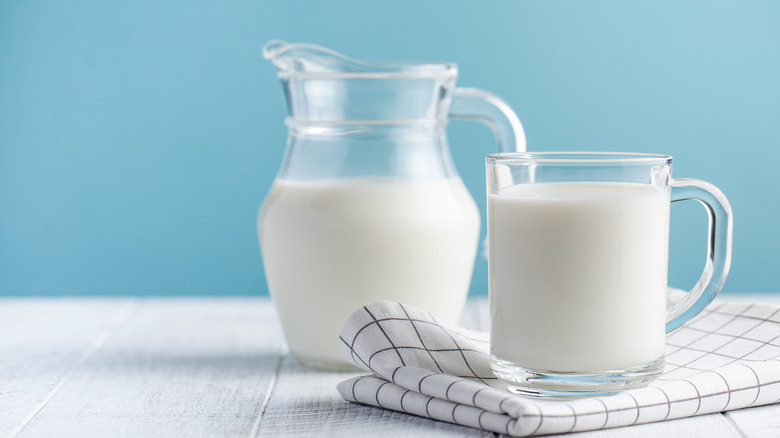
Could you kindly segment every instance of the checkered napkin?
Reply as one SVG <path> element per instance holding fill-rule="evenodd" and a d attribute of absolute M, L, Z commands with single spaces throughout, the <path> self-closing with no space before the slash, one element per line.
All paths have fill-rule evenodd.
<path fill-rule="evenodd" d="M 345 400 L 514 436 L 526 436 L 601 429 L 693 416 L 780 402 L 780 307 L 715 302 L 696 318 L 667 336 L 666 366 L 662 377 L 648 387 L 624 391 L 615 395 L 564 401 L 539 400 L 512 394 L 491 373 L 489 362 L 489 340 L 487 335 L 447 325 L 421 309 L 397 303 L 379 302 L 358 310 L 347 321 L 341 333 L 341 349 L 350 362 L 374 374 L 350 379 L 339 384 L 338 391 Z"/>

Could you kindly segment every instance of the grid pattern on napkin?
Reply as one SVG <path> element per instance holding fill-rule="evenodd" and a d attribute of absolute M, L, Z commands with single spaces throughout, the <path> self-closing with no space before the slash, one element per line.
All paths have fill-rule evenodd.
<path fill-rule="evenodd" d="M 341 346 L 345 356 L 374 375 L 351 379 L 339 385 L 340 394 L 347 400 L 510 435 L 520 436 L 590 430 L 665 420 L 779 402 L 780 395 L 780 308 L 746 304 L 716 303 L 667 337 L 667 363 L 662 377 L 649 387 L 626 391 L 611 397 L 597 397 L 566 402 L 535 400 L 507 393 L 504 385 L 493 376 L 489 362 L 489 343 L 487 335 L 449 326 L 422 310 L 397 303 L 379 302 L 361 309 L 351 316 L 341 333 Z"/>
<path fill-rule="evenodd" d="M 415 307 L 401 304 L 384 302 L 383 305 L 395 308 L 395 312 L 388 314 L 383 308 L 379 318 L 373 314 L 371 308 L 376 306 L 364 307 L 349 318 L 356 323 L 354 333 L 347 333 L 343 331 L 340 339 L 343 351 L 346 346 L 348 359 L 362 368 L 381 376 L 381 373 L 374 367 L 403 366 L 419 367 L 441 373 L 445 371 L 442 364 L 446 364 L 449 374 L 462 378 L 475 380 L 485 384 L 498 381 L 489 368 L 489 339 L 488 334 L 470 331 L 449 325 L 440 321 L 428 312 Z M 366 342 L 365 347 L 361 347 L 361 342 Z M 345 335 L 351 340 L 346 340 Z"/>
<path fill-rule="evenodd" d="M 662 378 L 666 380 L 684 377 L 706 371 L 715 372 L 719 368 L 736 363 L 762 361 L 780 358 L 780 308 L 772 306 L 759 306 L 751 304 L 737 304 L 724 302 L 716 303 L 691 321 L 667 336 L 666 355 L 666 365 Z"/>

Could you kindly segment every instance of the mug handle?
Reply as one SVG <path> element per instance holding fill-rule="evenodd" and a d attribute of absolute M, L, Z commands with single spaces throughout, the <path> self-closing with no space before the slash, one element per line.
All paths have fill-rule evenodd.
<path fill-rule="evenodd" d="M 526 141 L 523 127 L 517 116 L 506 102 L 494 94 L 480 89 L 470 88 L 453 88 L 450 109 L 448 116 L 455 119 L 476 120 L 488 126 L 494 134 L 498 143 L 500 152 L 525 151 Z"/>
<path fill-rule="evenodd" d="M 699 201 L 705 208 L 709 217 L 709 229 L 708 236 L 707 257 L 704 269 L 698 282 L 686 296 L 667 311 L 666 318 L 666 333 L 673 331 L 698 314 L 712 301 L 722 288 L 730 268 L 732 244 L 732 214 L 730 204 L 722 192 L 712 184 L 701 180 L 693 179 L 672 179 L 671 184 L 671 202 L 690 200 Z"/>

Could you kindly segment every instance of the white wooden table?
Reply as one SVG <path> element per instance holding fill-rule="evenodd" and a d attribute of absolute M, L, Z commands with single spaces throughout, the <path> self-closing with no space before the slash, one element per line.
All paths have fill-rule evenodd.
<path fill-rule="evenodd" d="M 494 434 L 342 401 L 335 390 L 336 384 L 352 374 L 313 371 L 300 366 L 288 355 L 272 304 L 265 298 L 0 298 L 0 436 L 22 437 L 87 436 L 170 437 L 174 436 L 301 437 L 316 436 L 353 437 L 490 437 Z M 780 405 L 632 427 L 569 435 L 593 437 L 780 437 Z M 478 299 L 470 301 L 462 323 L 472 328 L 486 328 L 486 300 Z M 724 298 L 736 300 L 780 304 L 780 294 Z"/>

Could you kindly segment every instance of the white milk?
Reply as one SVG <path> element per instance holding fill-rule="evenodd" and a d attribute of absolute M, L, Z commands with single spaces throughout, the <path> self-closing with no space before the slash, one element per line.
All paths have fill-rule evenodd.
<path fill-rule="evenodd" d="M 479 215 L 475 204 L 460 180 L 445 179 L 427 182 L 405 182 L 365 179 L 361 180 L 302 182 L 276 180 L 259 212 L 258 229 L 265 270 L 271 297 L 277 309 L 285 336 L 293 354 L 304 363 L 331 367 L 347 364 L 338 347 L 338 334 L 347 317 L 362 306 L 381 300 L 397 301 L 424 308 L 445 321 L 457 323 L 467 295 L 475 257 L 479 230 Z"/>
<path fill-rule="evenodd" d="M 640 184 L 575 182 L 526 184 L 510 187 L 488 197 L 489 263 L 492 355 L 530 370 L 561 372 L 618 370 L 646 364 L 663 356 L 665 336 L 665 312 L 667 277 L 669 193 L 653 186 Z"/>

